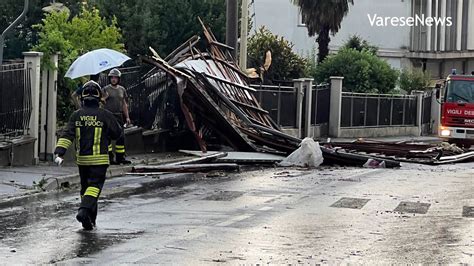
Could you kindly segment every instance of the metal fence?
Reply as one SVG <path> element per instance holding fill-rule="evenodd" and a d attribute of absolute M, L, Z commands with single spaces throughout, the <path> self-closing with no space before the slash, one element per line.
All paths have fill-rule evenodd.
<path fill-rule="evenodd" d="M 263 108 L 269 112 L 271 117 L 280 127 L 297 128 L 297 123 L 296 119 L 297 115 L 297 103 L 298 97 L 296 88 L 292 86 L 252 84 L 251 87 L 257 89 L 256 96 Z M 318 125 L 330 122 L 329 121 L 330 99 L 330 87 L 328 83 L 323 85 L 314 85 L 312 89 L 311 108 L 311 125 Z M 303 96 L 303 110 L 305 110 L 306 96 Z M 302 123 L 305 124 L 306 118 L 303 111 Z"/>
<path fill-rule="evenodd" d="M 4 65 L 0 66 L 0 135 L 3 138 L 20 136 L 26 134 L 29 128 L 29 123 L 32 110 L 31 93 L 30 73 L 24 68 L 24 64 L 14 64 L 10 65 Z"/>
<path fill-rule="evenodd" d="M 342 92 L 341 127 L 369 127 L 392 126 L 412 126 L 416 125 L 417 109 L 417 95 L 392 95 L 376 94 L 354 93 Z"/>
<path fill-rule="evenodd" d="M 297 125 L 296 121 L 297 101 L 297 92 L 295 87 L 289 86 L 285 86 L 263 85 L 261 84 L 257 85 L 253 84 L 250 86 L 256 89 L 255 95 L 257 98 L 263 109 L 267 110 L 269 112 L 270 116 L 276 123 L 282 127 L 290 127 L 295 128 Z"/>
<path fill-rule="evenodd" d="M 135 66 L 137 67 L 119 68 L 122 73 L 120 84 L 126 88 L 129 99 L 129 112 L 132 123 L 145 129 L 169 129 L 176 126 L 177 121 L 181 121 L 179 108 L 179 99 L 176 90 L 172 87 L 174 85 L 164 72 L 144 66 Z M 107 85 L 108 79 L 106 75 L 100 77 L 100 85 L 103 86 Z"/>
<path fill-rule="evenodd" d="M 421 122 L 422 126 L 421 130 L 423 135 L 431 135 L 433 132 L 434 120 L 435 119 L 431 117 L 432 99 L 434 91 L 432 89 L 431 91 L 425 92 L 422 97 L 422 107 Z"/>
<path fill-rule="evenodd" d="M 330 122 L 329 121 L 330 103 L 330 84 L 323 84 L 321 85 L 314 85 L 312 91 L 312 108 L 311 125 L 318 125 Z"/>
<path fill-rule="evenodd" d="M 422 114 L 422 124 L 431 124 L 431 111 L 432 97 L 433 91 L 432 91 L 425 93 L 423 96 L 423 100 L 422 105 L 423 103 Z"/>

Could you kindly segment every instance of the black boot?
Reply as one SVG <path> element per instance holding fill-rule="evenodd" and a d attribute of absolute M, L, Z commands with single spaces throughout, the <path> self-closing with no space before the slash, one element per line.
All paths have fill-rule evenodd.
<path fill-rule="evenodd" d="M 116 154 L 117 160 L 117 164 L 131 164 L 131 161 L 125 159 L 125 154 L 123 153 L 118 153 Z"/>
<path fill-rule="evenodd" d="M 83 226 L 84 230 L 92 230 L 93 228 L 93 224 L 91 220 L 90 213 L 89 209 L 85 208 L 80 208 L 76 217 L 77 220 L 82 223 L 82 228 Z"/>
<path fill-rule="evenodd" d="M 109 157 L 110 165 L 115 165 L 119 164 L 114 160 L 114 154 L 113 152 L 109 152 Z"/>

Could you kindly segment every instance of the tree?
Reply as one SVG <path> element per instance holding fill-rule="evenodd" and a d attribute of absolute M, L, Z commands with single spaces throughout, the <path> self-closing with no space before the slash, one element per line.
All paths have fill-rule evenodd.
<path fill-rule="evenodd" d="M 425 90 L 430 86 L 431 80 L 431 76 L 429 72 L 424 72 L 420 69 L 403 69 L 400 74 L 400 76 L 398 82 L 400 88 L 408 93 L 409 93 L 414 90 Z"/>
<path fill-rule="evenodd" d="M 44 53 L 43 58 L 47 58 L 54 53 L 60 53 L 60 59 L 58 69 L 59 80 L 58 81 L 58 121 L 66 122 L 73 110 L 73 106 L 70 101 L 70 95 L 79 83 L 78 81 L 64 78 L 64 75 L 71 63 L 79 56 L 89 51 L 99 48 L 108 48 L 120 51 L 124 51 L 124 46 L 122 42 L 122 37 L 115 18 L 109 23 L 104 18 L 100 17 L 98 10 L 84 5 L 79 14 L 70 18 L 69 12 L 56 12 L 46 15 L 41 24 L 36 25 L 33 27 L 39 31 L 39 43 L 33 49 Z M 44 67 L 52 67 L 45 62 Z"/>
<path fill-rule="evenodd" d="M 117 16 L 118 26 L 123 30 L 125 46 L 130 55 L 149 54 L 148 46 L 152 46 L 160 55 L 165 56 L 171 52 L 189 38 L 196 34 L 199 34 L 202 30 L 197 18 L 201 17 L 206 24 L 211 27 L 217 39 L 223 42 L 225 34 L 225 16 L 226 10 L 225 1 L 221 0 L 190 0 L 180 1 L 158 0 L 95 0 L 94 2 L 103 15 L 110 19 Z"/>
<path fill-rule="evenodd" d="M 317 66 L 314 77 L 317 82 L 328 82 L 330 76 L 344 76 L 344 90 L 354 92 L 389 93 L 394 89 L 398 76 L 398 72 L 390 67 L 388 63 L 370 52 L 366 50 L 358 51 L 354 49 L 342 48 L 337 54 L 328 56 L 324 61 Z"/>
<path fill-rule="evenodd" d="M 349 3 L 353 4 L 353 0 L 292 0 L 301 10 L 302 20 L 307 28 L 310 37 L 317 35 L 316 41 L 318 44 L 318 64 L 326 58 L 329 53 L 329 48 L 328 48 L 330 40 L 329 33 L 336 34 L 341 27 L 341 23 L 344 17 L 348 13 L 349 7 Z"/>
<path fill-rule="evenodd" d="M 22 58 L 22 52 L 30 50 L 38 41 L 38 35 L 37 31 L 33 29 L 33 25 L 40 23 L 44 13 L 42 8 L 51 4 L 51 0 L 30 0 L 28 11 L 24 20 L 11 32 L 7 36 L 5 40 L 4 59 L 9 59 Z M 18 0 L 2 0 L 0 3 L 0 33 L 4 31 L 8 25 L 12 23 L 23 10 L 24 1 Z M 70 10 L 72 15 L 76 15 L 79 13 L 82 0 L 64 0 L 62 1 Z"/>
<path fill-rule="evenodd" d="M 352 35 L 346 42 L 343 46 L 343 48 L 354 49 L 358 51 L 362 51 L 365 50 L 375 55 L 377 54 L 378 48 L 378 47 L 372 45 L 365 40 L 360 37 L 361 36 L 356 35 Z"/>
<path fill-rule="evenodd" d="M 249 38 L 248 45 L 248 49 L 249 65 L 257 68 L 264 65 L 267 51 L 271 51 L 272 62 L 268 70 L 264 76 L 265 76 L 266 81 L 285 80 L 289 80 L 303 77 L 308 64 L 307 60 L 293 52 L 293 44 L 282 37 L 272 34 L 269 30 L 262 26 L 256 33 Z"/>

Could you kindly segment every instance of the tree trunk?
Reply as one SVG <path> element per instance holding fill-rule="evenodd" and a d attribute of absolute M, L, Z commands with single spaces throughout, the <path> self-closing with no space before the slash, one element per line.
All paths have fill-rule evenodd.
<path fill-rule="evenodd" d="M 318 44 L 318 63 L 320 63 L 326 58 L 329 53 L 329 49 L 328 46 L 330 41 L 329 32 L 329 27 L 327 26 L 323 26 L 321 30 L 319 32 L 316 41 Z"/>

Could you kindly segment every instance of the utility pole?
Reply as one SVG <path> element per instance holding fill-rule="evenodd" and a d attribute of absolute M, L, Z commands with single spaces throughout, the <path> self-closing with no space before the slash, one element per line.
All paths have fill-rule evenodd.
<path fill-rule="evenodd" d="M 240 47 L 239 64 L 242 70 L 245 72 L 247 68 L 247 46 L 248 24 L 248 0 L 242 0 L 242 7 L 241 28 L 240 43 Z"/>
<path fill-rule="evenodd" d="M 237 10 L 238 6 L 238 0 L 226 0 L 226 45 L 227 45 L 234 48 L 234 49 L 231 53 L 234 58 L 236 58 L 237 44 L 237 40 L 238 18 L 238 14 Z"/>
<path fill-rule="evenodd" d="M 14 27 L 16 27 L 25 16 L 28 10 L 29 4 L 29 0 L 24 0 L 24 8 L 22 12 L 3 32 L 0 36 L 0 65 L 4 64 L 3 63 L 3 51 L 4 47 L 5 37 Z"/>

